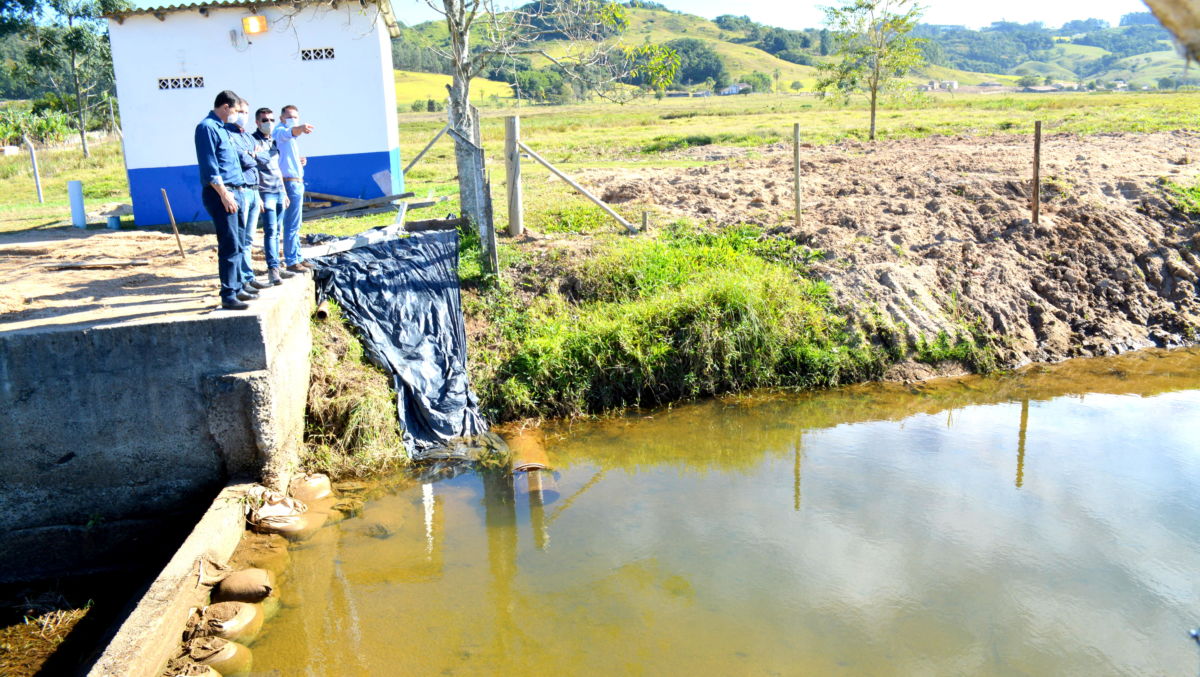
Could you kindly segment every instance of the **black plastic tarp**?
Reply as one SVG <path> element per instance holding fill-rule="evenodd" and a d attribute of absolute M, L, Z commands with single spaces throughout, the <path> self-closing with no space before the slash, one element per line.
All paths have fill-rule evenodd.
<path fill-rule="evenodd" d="M 478 410 L 478 402 L 468 383 L 466 338 L 457 273 L 458 263 L 458 234 L 454 231 L 432 231 L 361 247 L 314 260 L 318 299 L 332 298 L 340 305 L 347 320 L 360 331 L 369 358 L 392 375 L 399 417 L 410 456 L 417 460 L 438 455 L 462 439 L 486 432 L 488 426 Z"/>

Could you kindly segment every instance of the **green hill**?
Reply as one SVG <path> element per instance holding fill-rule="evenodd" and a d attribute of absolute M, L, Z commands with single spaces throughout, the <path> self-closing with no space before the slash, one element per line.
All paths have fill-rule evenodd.
<path fill-rule="evenodd" d="M 1038 24 L 1023 25 L 1003 22 L 978 30 L 952 26 L 919 26 L 915 34 L 927 40 L 928 64 L 908 76 L 914 83 L 930 80 L 954 80 L 965 86 L 995 81 L 1013 85 L 1019 77 L 1030 75 L 1062 82 L 1127 81 L 1132 88 L 1157 87 L 1162 78 L 1196 77 L 1183 72 L 1184 60 L 1178 56 L 1158 25 L 1111 26 L 1094 20 L 1097 29 L 1089 32 L 1057 31 Z M 700 41 L 721 59 L 731 81 L 737 81 L 756 71 L 776 79 L 783 90 L 797 80 L 810 92 L 819 74 L 814 65 L 828 58 L 819 54 L 820 30 L 788 31 L 756 23 L 745 17 L 725 16 L 712 20 L 686 13 L 638 6 L 625 8 L 629 26 L 615 39 L 626 45 L 663 44 L 685 38 Z M 405 30 L 404 47 L 394 47 L 398 69 L 417 71 L 437 69 L 428 45 L 445 46 L 448 41 L 444 22 L 428 22 Z M 532 67 L 549 76 L 520 75 L 523 92 L 538 86 L 549 100 L 551 92 L 572 90 L 553 71 L 553 62 L 537 55 L 529 57 L 529 64 L 489 75 L 494 79 L 514 81 L 520 69 Z M 550 41 L 538 45 L 548 53 L 559 57 L 567 51 L 567 45 Z M 792 44 L 784 50 L 770 39 L 781 37 Z"/>

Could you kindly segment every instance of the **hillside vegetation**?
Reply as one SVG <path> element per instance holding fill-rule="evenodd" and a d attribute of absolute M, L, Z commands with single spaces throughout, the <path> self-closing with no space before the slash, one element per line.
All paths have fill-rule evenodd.
<path fill-rule="evenodd" d="M 927 41 L 922 49 L 928 64 L 907 75 L 912 82 L 953 80 L 964 86 L 988 82 L 1014 86 L 1022 76 L 1038 78 L 1043 83 L 1081 84 L 1090 89 L 1106 89 L 1122 82 L 1135 89 L 1165 89 L 1200 84 L 1200 79 L 1185 69 L 1185 62 L 1175 51 L 1169 34 L 1144 14 L 1130 14 L 1115 28 L 1098 19 L 1077 20 L 1055 29 L 1043 25 L 997 22 L 979 31 L 956 26 L 919 25 L 916 34 Z M 817 79 L 816 65 L 831 58 L 833 39 L 824 29 L 787 30 L 760 24 L 745 16 L 723 15 L 713 20 L 669 9 L 655 3 L 632 0 L 626 8 L 626 27 L 613 39 L 630 46 L 645 44 L 667 45 L 680 52 L 683 63 L 672 89 L 701 90 L 741 82 L 753 83 L 756 91 L 811 91 Z M 526 99 L 562 103 L 591 98 L 590 84 L 567 75 L 547 58 L 536 56 L 511 59 L 486 74 L 488 79 L 514 84 Z M 442 22 L 429 22 L 405 29 L 393 48 L 397 68 L 413 71 L 446 72 L 430 46 L 445 46 L 448 37 Z M 548 41 L 539 45 L 549 54 L 560 55 L 567 50 L 563 43 Z M 504 96 L 494 86 L 484 96 Z"/>

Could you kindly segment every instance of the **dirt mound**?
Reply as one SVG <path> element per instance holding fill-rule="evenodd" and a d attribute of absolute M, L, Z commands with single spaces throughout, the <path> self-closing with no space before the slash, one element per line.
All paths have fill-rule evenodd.
<path fill-rule="evenodd" d="M 719 224 L 756 223 L 826 253 L 814 268 L 866 329 L 884 324 L 907 335 L 910 341 L 944 332 L 958 335 L 968 328 L 1002 337 L 999 355 L 1007 365 L 1110 353 L 1150 346 L 1168 347 L 1200 341 L 1200 228 L 1168 204 L 1160 180 L 1193 183 L 1200 169 L 1200 133 L 1181 131 L 1151 134 L 1050 135 L 1043 144 L 1043 217 L 1039 226 L 1030 222 L 1032 142 L 1026 137 L 950 138 L 899 141 L 872 145 L 854 142 L 802 150 L 802 224 L 793 224 L 791 148 L 776 145 L 757 157 L 744 155 L 710 166 L 613 172 L 596 170 L 585 173 L 582 181 L 613 202 L 641 202 L 678 215 Z"/>

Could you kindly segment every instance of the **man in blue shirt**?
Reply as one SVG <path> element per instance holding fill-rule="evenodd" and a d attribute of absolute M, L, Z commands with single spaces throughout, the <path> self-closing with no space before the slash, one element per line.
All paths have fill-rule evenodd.
<path fill-rule="evenodd" d="M 259 173 L 257 156 L 266 150 L 253 136 L 248 102 L 241 98 L 236 106 L 235 114 L 226 124 L 232 142 L 238 153 L 244 179 L 242 193 L 243 206 L 240 237 L 244 251 L 243 260 L 240 266 L 240 277 L 245 289 L 255 290 L 267 288 L 272 285 L 255 277 L 252 266 L 252 241 L 261 209 L 261 202 L 258 192 Z"/>
<path fill-rule="evenodd" d="M 245 179 L 238 156 L 225 125 L 233 116 L 240 97 L 226 89 L 216 96 L 213 110 L 197 126 L 195 132 L 195 144 L 202 190 L 202 201 L 214 224 L 218 242 L 218 266 L 221 289 L 220 294 L 222 307 L 231 310 L 243 310 L 249 307 L 245 301 L 257 298 L 257 294 L 243 288 L 239 268 L 243 258 L 243 248 L 239 237 L 242 206 L 242 189 Z"/>
<path fill-rule="evenodd" d="M 301 273 L 309 270 L 312 266 L 302 260 L 299 245 L 299 232 L 302 220 L 302 211 L 304 191 L 303 174 L 305 159 L 300 153 L 298 139 L 301 135 L 311 133 L 314 129 L 313 125 L 300 123 L 298 107 L 288 104 L 281 109 L 281 124 L 275 128 L 273 135 L 280 153 L 279 161 L 285 190 L 289 203 L 283 214 L 283 235 L 284 261 L 289 271 Z"/>

